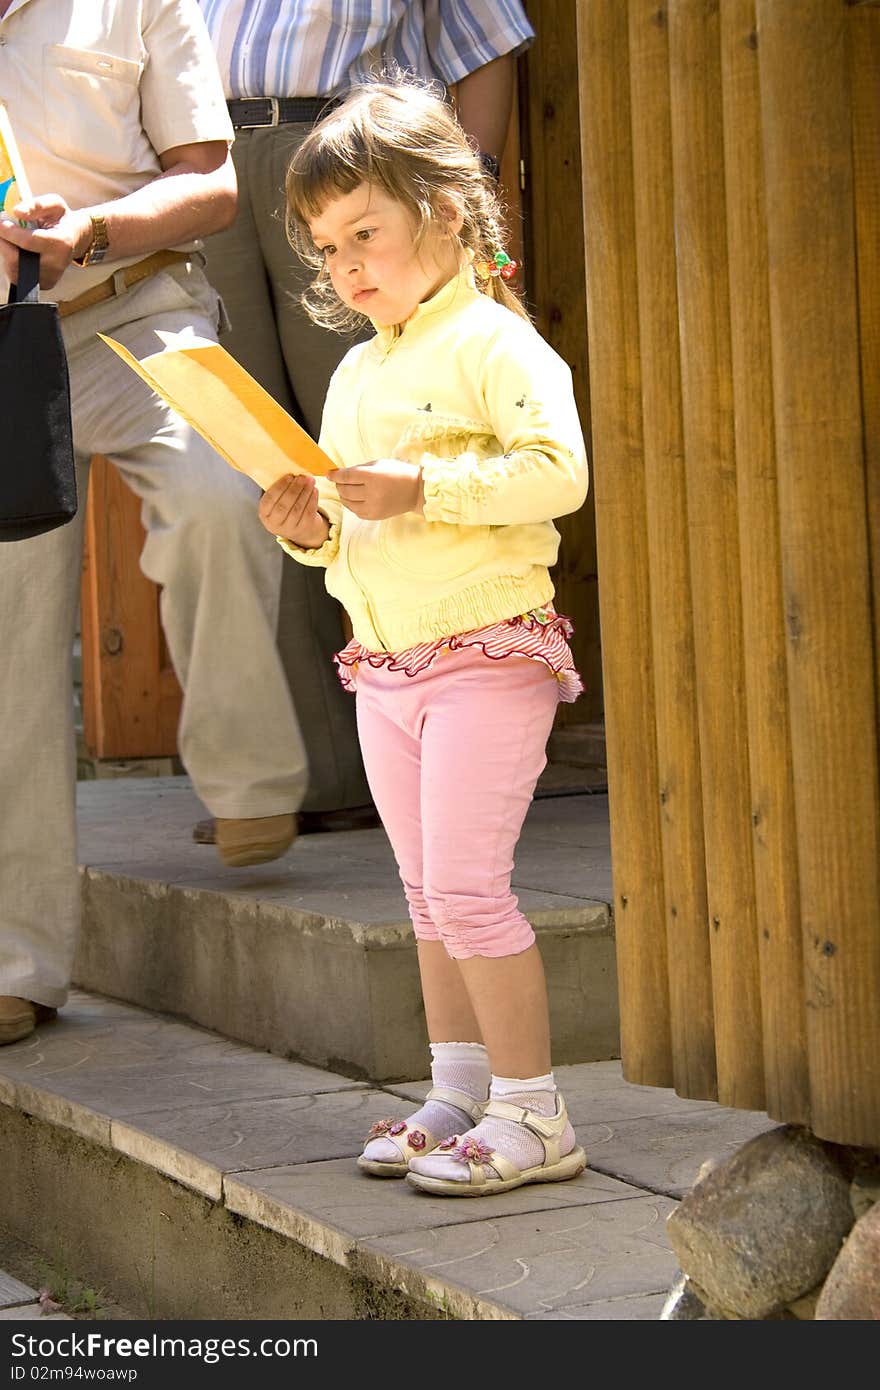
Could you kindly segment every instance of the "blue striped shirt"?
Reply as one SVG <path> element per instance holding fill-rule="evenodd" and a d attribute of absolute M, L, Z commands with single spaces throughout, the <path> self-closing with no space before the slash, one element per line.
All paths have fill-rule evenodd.
<path fill-rule="evenodd" d="M 520 0 L 374 0 L 198 0 L 216 51 L 227 97 L 264 96 L 329 96 L 345 89 L 354 82 L 378 73 L 392 63 L 451 85 L 497 57 L 522 51 L 535 35 Z"/>

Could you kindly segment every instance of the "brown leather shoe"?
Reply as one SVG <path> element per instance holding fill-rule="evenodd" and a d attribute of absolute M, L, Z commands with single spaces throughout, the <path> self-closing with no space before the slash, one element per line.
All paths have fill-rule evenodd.
<path fill-rule="evenodd" d="M 299 834 L 342 832 L 381 827 L 381 820 L 375 806 L 370 805 L 322 812 L 300 812 L 297 817 Z M 210 817 L 197 822 L 192 830 L 195 843 L 212 844 L 216 843 L 215 819 Z"/>
<path fill-rule="evenodd" d="M 0 996 L 0 1045 L 10 1044 L 30 1036 L 34 1031 L 38 1023 L 48 1021 L 56 1017 L 57 1012 L 55 1008 L 14 996 Z"/>
<path fill-rule="evenodd" d="M 209 817 L 198 821 L 194 826 L 193 831 L 193 839 L 196 843 L 205 844 L 216 844 L 215 821 L 214 817 Z"/>
<path fill-rule="evenodd" d="M 215 834 L 218 851 L 223 862 L 229 867 L 241 867 L 269 862 L 283 855 L 293 842 L 297 832 L 296 817 L 293 813 L 267 817 L 234 819 L 214 818 Z"/>

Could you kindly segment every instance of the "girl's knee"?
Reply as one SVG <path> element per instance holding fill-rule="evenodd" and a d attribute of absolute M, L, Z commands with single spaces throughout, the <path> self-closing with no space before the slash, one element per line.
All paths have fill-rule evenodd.
<path fill-rule="evenodd" d="M 404 884 L 410 916 L 415 936 L 418 941 L 437 941 L 441 939 L 440 934 L 434 922 L 423 894 L 418 890 L 409 885 Z"/>
<path fill-rule="evenodd" d="M 498 899 L 474 898 L 448 894 L 426 894 L 432 921 L 449 955 L 454 959 L 467 959 L 474 956 L 495 957 L 517 954 L 527 949 L 535 942 L 534 930 L 519 909 L 516 898 L 511 894 Z"/>

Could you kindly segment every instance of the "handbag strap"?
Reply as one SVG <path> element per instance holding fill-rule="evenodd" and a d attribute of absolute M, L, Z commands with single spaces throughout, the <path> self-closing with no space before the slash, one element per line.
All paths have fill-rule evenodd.
<path fill-rule="evenodd" d="M 19 303 L 24 302 L 39 303 L 39 290 L 40 256 L 35 252 L 19 248 L 19 259 L 18 282 L 10 285 L 8 303 Z"/>

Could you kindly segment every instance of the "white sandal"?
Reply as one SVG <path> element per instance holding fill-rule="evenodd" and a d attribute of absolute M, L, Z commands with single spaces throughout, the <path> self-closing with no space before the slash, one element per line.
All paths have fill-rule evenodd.
<path fill-rule="evenodd" d="M 557 1095 L 557 1114 L 553 1117 L 546 1117 L 502 1101 L 490 1100 L 483 1110 L 484 1116 L 507 1120 L 523 1125 L 541 1140 L 544 1150 L 544 1160 L 540 1165 L 520 1170 L 512 1162 L 480 1140 L 453 1136 L 435 1147 L 439 1150 L 467 1164 L 471 1174 L 468 1180 L 458 1181 L 427 1176 L 409 1169 L 406 1180 L 419 1190 L 439 1195 L 460 1196 L 481 1196 L 505 1192 L 528 1183 L 562 1181 L 575 1177 L 585 1169 L 587 1160 L 584 1149 L 576 1145 L 571 1152 L 561 1157 L 559 1153 L 560 1142 L 568 1121 L 566 1107 L 562 1095 Z M 497 1175 L 486 1176 L 483 1165 L 489 1165 L 496 1170 Z"/>
<path fill-rule="evenodd" d="M 408 1124 L 404 1121 L 389 1118 L 376 1122 L 371 1128 L 364 1141 L 365 1145 L 374 1139 L 380 1138 L 390 1140 L 400 1154 L 400 1162 L 367 1159 L 363 1154 L 357 1160 L 358 1167 L 372 1176 L 385 1177 L 404 1177 L 407 1173 L 410 1158 L 431 1152 L 442 1142 L 423 1126 Z M 465 1093 L 455 1089 L 442 1087 L 433 1087 L 428 1093 L 423 1104 L 433 1100 L 447 1103 L 468 1115 L 476 1125 L 482 1117 L 485 1103 L 478 1102 Z"/>

